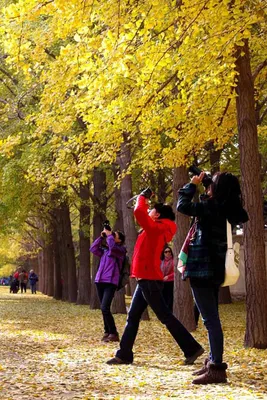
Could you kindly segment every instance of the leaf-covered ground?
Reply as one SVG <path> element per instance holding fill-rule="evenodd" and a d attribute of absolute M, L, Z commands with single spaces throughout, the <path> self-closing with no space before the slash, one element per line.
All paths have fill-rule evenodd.
<path fill-rule="evenodd" d="M 135 364 L 115 367 L 106 365 L 106 361 L 113 356 L 117 347 L 116 343 L 105 344 L 100 341 L 103 331 L 100 311 L 92 311 L 86 306 L 79 306 L 57 301 L 42 295 L 20 294 L 9 294 L 9 288 L 0 287 L 0 331 L 1 349 L 0 372 L 0 400 L 67 399 L 166 399 L 171 398 L 182 399 L 267 399 L 267 350 L 243 349 L 243 343 L 245 324 L 245 310 L 243 302 L 220 306 L 225 336 L 225 361 L 229 363 L 229 384 L 201 386 L 192 385 L 192 372 L 201 365 L 189 366 L 182 366 L 183 355 L 167 331 L 152 314 L 150 321 L 142 321 L 135 347 Z M 205 329 L 202 324 L 194 334 L 199 341 L 208 349 Z M 115 315 L 116 320 L 120 333 L 122 333 L 126 315 Z"/>

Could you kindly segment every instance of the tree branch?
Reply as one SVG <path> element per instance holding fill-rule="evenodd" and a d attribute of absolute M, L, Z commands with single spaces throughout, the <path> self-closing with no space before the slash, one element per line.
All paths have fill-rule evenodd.
<path fill-rule="evenodd" d="M 267 66 L 267 59 L 265 60 L 260 64 L 258 65 L 252 75 L 253 81 L 255 81 L 255 80 L 260 72 L 261 72 L 261 70 Z"/>

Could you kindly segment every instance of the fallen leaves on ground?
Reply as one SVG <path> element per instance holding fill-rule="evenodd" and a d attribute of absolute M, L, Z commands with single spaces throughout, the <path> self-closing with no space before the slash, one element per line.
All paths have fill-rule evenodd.
<path fill-rule="evenodd" d="M 141 322 L 134 350 L 135 354 L 134 365 L 110 366 L 105 362 L 114 355 L 118 343 L 104 343 L 100 341 L 103 333 L 101 311 L 91 309 L 87 306 L 79 306 L 55 300 L 40 294 L 9 294 L 8 288 L 0 287 L 0 338 L 1 348 L 0 371 L 0 400 L 27 399 L 59 400 L 120 399 L 182 399 L 267 399 L 267 350 L 245 349 L 243 343 L 245 328 L 245 303 L 236 303 L 220 306 L 222 320 L 225 336 L 225 361 L 229 364 L 228 375 L 228 384 L 201 386 L 192 385 L 192 372 L 200 366 L 200 360 L 195 366 L 182 366 L 183 355 L 171 336 L 150 311 L 151 320 Z M 202 324 L 193 334 L 208 352 L 208 345 L 206 331 Z M 120 333 L 122 333 L 127 316 L 117 314 L 115 318 Z"/>

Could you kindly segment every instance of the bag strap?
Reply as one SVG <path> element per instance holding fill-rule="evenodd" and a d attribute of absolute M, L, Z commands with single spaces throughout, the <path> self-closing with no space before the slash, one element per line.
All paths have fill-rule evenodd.
<path fill-rule="evenodd" d="M 233 247 L 232 233 L 232 229 L 231 224 L 227 221 L 229 220 L 226 220 L 227 228 L 227 247 L 228 249 L 232 249 Z"/>

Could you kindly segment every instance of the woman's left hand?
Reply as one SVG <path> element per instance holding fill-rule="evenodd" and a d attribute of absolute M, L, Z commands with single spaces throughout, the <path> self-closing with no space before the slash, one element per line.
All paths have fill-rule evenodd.
<path fill-rule="evenodd" d="M 202 171 L 199 176 L 196 175 L 192 177 L 191 182 L 192 183 L 196 185 L 197 185 L 201 183 L 203 178 L 205 174 L 206 173 Z"/>

